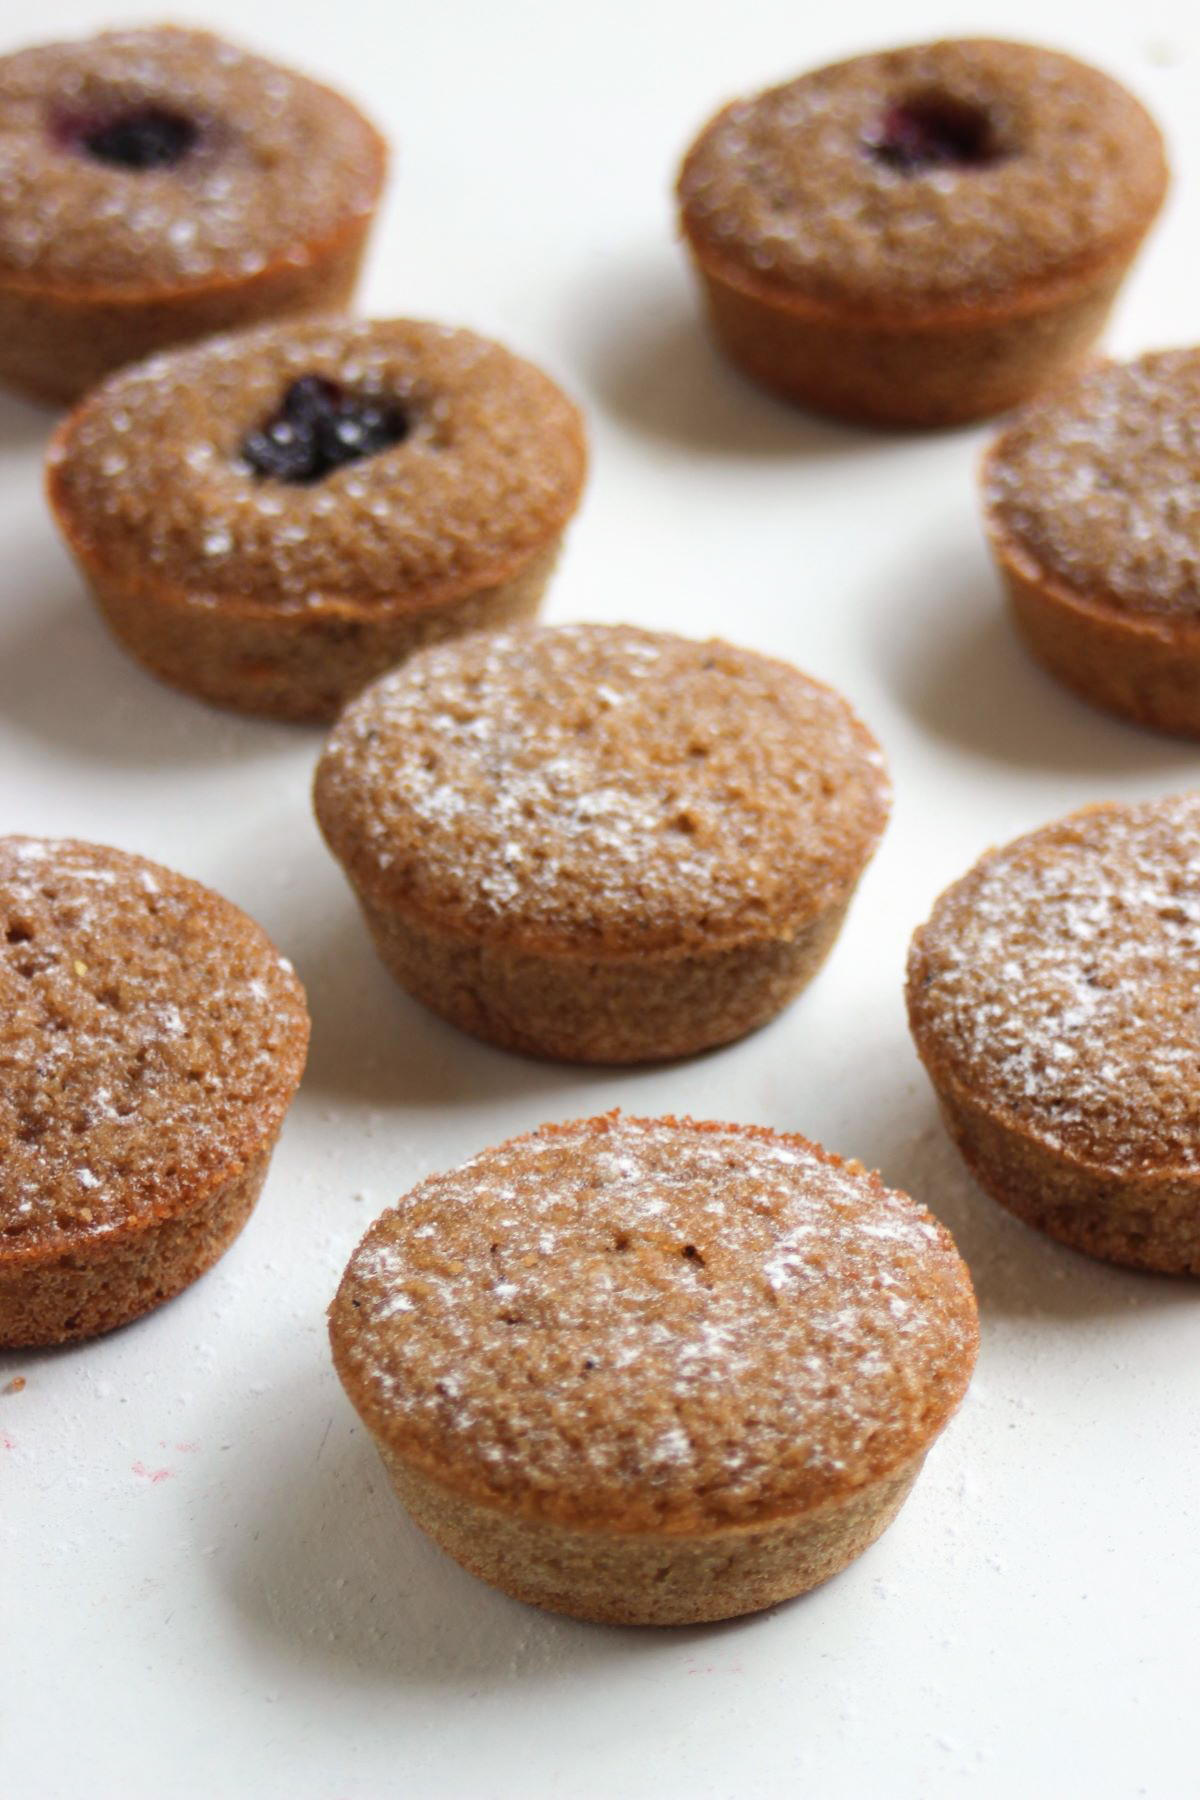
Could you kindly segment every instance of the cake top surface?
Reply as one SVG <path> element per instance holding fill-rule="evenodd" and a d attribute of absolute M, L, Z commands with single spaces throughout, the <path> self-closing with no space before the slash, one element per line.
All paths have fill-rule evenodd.
<path fill-rule="evenodd" d="M 110 32 L 85 41 L 49 44 L 20 51 L 0 60 L 0 277 L 87 294 L 189 287 L 250 276 L 280 261 L 304 265 L 339 232 L 373 212 L 383 181 L 386 149 L 377 133 L 341 95 L 202 32 L 164 27 Z"/>
<path fill-rule="evenodd" d="M 586 463 L 577 409 L 540 369 L 472 332 L 415 321 L 354 322 L 333 318 L 263 327 L 157 356 L 109 379 L 65 421 L 51 447 L 49 481 L 58 516 L 71 542 L 109 573 L 167 583 L 200 604 L 236 601 L 242 608 L 299 609 L 323 603 L 418 606 L 508 575 L 559 533 L 578 501 Z M 263 476 L 248 459 L 269 429 L 278 437 L 288 396 L 315 383 L 369 410 L 394 412 L 403 426 L 399 442 L 336 467 L 319 479 L 294 481 Z"/>
<path fill-rule="evenodd" d="M 239 909 L 195 882 L 136 856 L 82 842 L 0 838 L 0 1262 L 62 1254 L 188 1206 L 269 1146 L 300 1078 L 308 1039 L 307 1013 L 300 983 L 260 929 Z"/>
<path fill-rule="evenodd" d="M 956 40 L 863 56 L 817 71 L 724 109 L 701 134 L 685 160 L 679 185 L 685 230 L 702 260 L 733 268 L 753 285 L 870 312 L 1000 303 L 1130 254 L 1162 202 L 1167 170 L 1158 131 L 1140 103 L 1109 77 L 1064 55 L 1006 41 Z"/>
<path fill-rule="evenodd" d="M 1200 1027 L 1195 998 L 1200 975 L 1200 794 L 1140 804 L 1090 807 L 990 853 L 939 899 L 928 922 L 915 936 L 909 963 L 909 1009 L 917 1044 L 936 1082 L 952 1084 L 1038 1142 L 1087 1166 L 1130 1175 L 1200 1168 Z"/>
<path fill-rule="evenodd" d="M 1102 364 L 1056 389 L 1021 412 L 997 439 L 984 466 L 985 503 L 993 537 L 1075 592 L 1132 614 L 1190 618 L 1200 617 L 1200 350 L 1184 349 L 1148 354 L 1128 364 Z"/>
<path fill-rule="evenodd" d="M 959 1403 L 974 1361 L 978 1330 L 970 1281 L 947 1233 L 913 1200 L 804 1140 L 756 1128 L 612 1116 L 542 1129 L 479 1155 L 459 1170 L 425 1180 L 373 1226 L 352 1258 L 330 1313 L 335 1359 L 351 1397 L 376 1436 L 457 1492 L 570 1525 L 690 1531 L 785 1517 L 848 1494 L 923 1452 Z"/>
<path fill-rule="evenodd" d="M 368 689 L 343 713 L 319 765 L 315 796 L 321 829 L 360 892 L 495 944 L 596 956 L 712 949 L 789 935 L 847 896 L 877 842 L 887 816 L 889 792 L 880 749 L 840 696 L 785 664 L 715 641 L 703 643 L 623 626 L 578 625 L 481 634 L 423 651 Z"/>

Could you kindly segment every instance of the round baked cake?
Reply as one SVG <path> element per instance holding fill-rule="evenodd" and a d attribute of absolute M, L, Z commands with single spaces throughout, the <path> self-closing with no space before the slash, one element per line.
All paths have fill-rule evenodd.
<path fill-rule="evenodd" d="M 412 321 L 358 322 L 325 319 L 261 328 L 155 358 L 113 377 L 64 421 L 49 450 L 48 490 L 58 522 L 109 624 L 122 642 L 158 677 L 214 703 L 285 719 L 330 720 L 349 697 L 425 641 L 529 616 L 536 610 L 583 483 L 586 457 L 579 413 L 552 381 L 534 366 L 468 331 Z"/>
<path fill-rule="evenodd" d="M 1200 1274 L 1200 1036 L 1195 997 L 1200 975 L 1200 795 L 1186 795 L 1147 803 L 1089 807 L 988 854 L 940 899 L 911 946 L 908 976 L 909 1017 L 916 1045 L 940 1099 L 947 1126 L 982 1188 L 1021 1218 L 1080 1250 L 1134 1267 Z"/>
<path fill-rule="evenodd" d="M 1200 494 L 1195 481 L 1200 458 L 1200 350 L 1182 349 L 1146 355 L 1129 364 L 1104 364 L 1057 388 L 1019 414 L 992 446 L 984 465 L 983 486 L 988 536 L 1021 633 L 1045 668 L 1084 699 L 1136 722 L 1193 737 L 1200 736 Z"/>
<path fill-rule="evenodd" d="M 1062 54 L 1010 42 L 962 39 L 856 57 L 726 107 L 702 133 L 685 159 L 679 183 L 682 223 L 719 343 L 742 370 L 790 399 L 851 418 L 897 424 L 942 425 L 984 417 L 1012 406 L 1081 359 L 1102 328 L 1114 295 L 1165 194 L 1167 171 L 1160 134 L 1140 103 L 1107 76 Z"/>
<path fill-rule="evenodd" d="M 414 1519 L 466 1568 L 521 1600 L 591 1620 L 668 1625 L 719 1619 L 771 1605 L 824 1581 L 870 1545 L 896 1514 L 931 1445 L 963 1397 L 977 1352 L 978 1328 L 971 1282 L 947 1232 L 911 1199 L 802 1138 L 755 1128 L 611 1116 L 543 1129 L 482 1153 L 456 1171 L 425 1180 L 373 1226 L 352 1258 L 329 1314 L 334 1363 Z"/>
<path fill-rule="evenodd" d="M 86 41 L 43 45 L 0 59 L 0 379 L 49 401 L 71 401 L 113 369 L 166 346 L 269 318 L 339 308 L 349 302 L 385 174 L 386 145 L 374 129 L 341 95 L 202 32 L 160 27 L 106 33 Z"/>
<path fill-rule="evenodd" d="M 302 989 L 290 967 L 258 927 L 236 907 L 197 883 L 136 856 L 82 842 L 0 838 L 0 1347 L 44 1345 L 109 1331 L 168 1299 L 211 1266 L 241 1229 L 262 1187 L 271 1151 L 303 1069 L 309 1026 Z"/>
<path fill-rule="evenodd" d="M 623 1063 L 680 1056 L 737 1038 L 776 1014 L 815 973 L 835 939 L 851 895 L 885 825 L 890 795 L 879 747 L 840 696 L 787 665 L 719 642 L 702 643 L 622 626 L 578 625 L 477 635 L 423 652 L 367 690 L 339 720 L 318 766 L 315 799 L 321 829 L 352 884 L 384 962 L 414 996 L 461 1027 L 504 1047 L 567 1060 Z"/>

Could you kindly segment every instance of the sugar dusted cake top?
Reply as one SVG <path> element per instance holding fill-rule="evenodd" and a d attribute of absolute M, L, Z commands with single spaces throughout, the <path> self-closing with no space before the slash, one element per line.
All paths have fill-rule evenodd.
<path fill-rule="evenodd" d="M 958 1404 L 972 1368 L 978 1334 L 970 1282 L 946 1232 L 914 1201 L 800 1138 L 748 1127 L 609 1117 L 544 1128 L 423 1182 L 374 1225 L 353 1257 L 330 1314 L 334 1351 L 343 1381 L 375 1434 L 451 1488 L 525 1513 L 598 1528 L 699 1530 L 787 1515 L 848 1493 L 920 1455 Z"/>

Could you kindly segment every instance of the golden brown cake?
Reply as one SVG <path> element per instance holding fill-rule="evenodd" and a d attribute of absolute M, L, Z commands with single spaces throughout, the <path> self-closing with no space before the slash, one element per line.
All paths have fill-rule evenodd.
<path fill-rule="evenodd" d="M 296 720 L 331 720 L 348 697 L 425 642 L 535 613 L 586 470 L 582 425 L 575 408 L 541 370 L 471 332 L 411 321 L 358 323 L 326 318 L 261 328 L 155 358 L 113 377 L 63 422 L 49 450 L 48 491 L 60 527 L 112 630 L 155 675 L 206 700 L 249 712 Z"/>
<path fill-rule="evenodd" d="M 1127 365 L 1103 365 L 1057 387 L 1018 416 L 993 444 L 983 468 L 983 491 L 989 539 L 1019 628 L 1032 651 L 1052 674 L 1087 701 L 1136 722 L 1192 737 L 1200 737 L 1200 494 L 1195 483 L 1200 447 L 1200 350 L 1184 349 L 1146 355 Z"/>
<path fill-rule="evenodd" d="M 734 1039 L 773 1017 L 815 973 L 834 942 L 852 893 L 885 825 L 890 795 L 879 747 L 838 694 L 784 664 L 719 642 L 701 643 L 621 626 L 579 625 L 478 635 L 424 652 L 362 694 L 340 719 L 318 767 L 315 800 L 321 829 L 352 884 L 384 962 L 414 996 L 459 1026 L 504 1047 L 565 1060 L 621 1063 L 677 1057 Z"/>
<path fill-rule="evenodd" d="M 43 1345 L 95 1335 L 135 1318 L 178 1292 L 211 1266 L 241 1229 L 259 1193 L 276 1136 L 303 1070 L 309 1026 L 302 988 L 262 931 L 235 906 L 190 880 L 131 854 L 78 842 L 0 838 L 0 1347 Z"/>
<path fill-rule="evenodd" d="M 894 1518 L 932 1443 L 963 1397 L 976 1355 L 978 1332 L 972 1284 L 947 1232 L 911 1199 L 802 1138 L 749 1127 L 611 1116 L 545 1128 L 478 1155 L 459 1170 L 425 1180 L 373 1226 L 352 1258 L 329 1314 L 336 1368 L 415 1521 L 470 1571 L 524 1601 L 596 1621 L 669 1625 L 719 1619 L 769 1606 L 823 1582 L 865 1549 Z"/>
<path fill-rule="evenodd" d="M 1186 795 L 1147 803 L 1089 807 L 988 854 L 940 898 L 909 952 L 908 1007 L 915 1043 L 939 1097 L 948 1128 L 981 1187 L 1025 1221 L 1089 1254 L 1144 1269 L 1200 1273 L 1200 1090 L 1195 1077 L 1200 1045 L 1195 996 L 1200 974 L 1200 795 Z"/>
<path fill-rule="evenodd" d="M 762 384 L 802 404 L 853 419 L 900 425 L 945 425 L 985 417 L 1012 406 L 1082 359 L 1104 324 L 1113 297 L 1163 199 L 1168 177 L 1160 134 L 1142 106 L 1112 79 L 1068 57 L 1022 44 L 964 39 L 856 57 L 724 108 L 686 156 L 679 183 L 682 223 L 718 341 L 736 364 Z"/>
<path fill-rule="evenodd" d="M 349 302 L 385 174 L 386 145 L 369 123 L 341 95 L 201 32 L 161 27 L 108 33 L 86 41 L 39 46 L 0 59 L 0 380 L 49 401 L 71 401 L 113 369 L 164 347 L 270 318 L 338 308 Z"/>

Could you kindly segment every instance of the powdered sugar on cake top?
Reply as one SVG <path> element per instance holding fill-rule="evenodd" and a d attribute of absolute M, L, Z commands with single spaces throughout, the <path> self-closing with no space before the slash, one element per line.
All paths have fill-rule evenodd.
<path fill-rule="evenodd" d="M 1150 354 L 1126 365 L 1113 364 L 1092 370 L 1020 416 L 999 439 L 986 464 L 985 495 L 993 532 L 1017 546 L 1035 566 L 1083 595 L 1133 612 L 1193 619 L 1200 614 L 1200 352 L 1189 349 Z"/>
<path fill-rule="evenodd" d="M 1148 225 L 1161 199 L 1165 177 L 1157 131 L 1136 100 L 1104 75 L 1061 55 L 1019 44 L 969 40 L 906 48 L 825 68 L 725 109 L 702 134 L 685 162 L 679 190 L 689 235 L 707 253 L 730 262 L 755 280 L 795 288 L 817 299 L 884 308 L 925 308 L 939 300 L 978 303 L 1043 283 L 1111 255 L 1126 255 Z M 930 101 L 967 109 L 980 119 L 997 152 L 986 164 L 906 173 L 871 152 L 893 108 Z"/>
<path fill-rule="evenodd" d="M 888 787 L 879 749 L 839 695 L 786 666 L 718 642 L 700 643 L 624 627 L 582 625 L 484 635 L 427 650 L 379 682 L 350 707 L 330 739 L 317 780 L 318 809 L 327 838 L 367 891 L 429 911 L 448 924 L 604 951 L 669 948 L 791 933 L 845 893 L 870 853 L 886 818 Z"/>
<path fill-rule="evenodd" d="M 290 255 L 301 265 L 347 223 L 372 211 L 382 178 L 382 150 L 372 130 L 347 102 L 326 89 L 204 33 L 160 28 L 107 33 L 86 42 L 36 46 L 0 60 L 0 272 L 75 289 L 199 285 L 218 277 L 246 276 Z M 86 157 L 71 141 L 72 121 L 99 121 L 156 107 L 187 120 L 197 131 L 196 147 L 174 167 L 131 171 Z"/>
<path fill-rule="evenodd" d="M 545 1130 L 484 1153 L 454 1173 L 427 1180 L 375 1225 L 352 1260 L 335 1307 L 334 1336 L 383 1438 L 470 1488 L 504 1494 L 530 1512 L 570 1508 L 595 1520 L 658 1523 L 786 1514 L 887 1471 L 922 1449 L 958 1402 L 973 1360 L 976 1324 L 968 1279 L 946 1234 L 918 1205 L 800 1139 L 746 1129 L 612 1118 Z"/>
<path fill-rule="evenodd" d="M 1130 1173 L 1200 1166 L 1200 1018 L 1195 999 L 1200 976 L 1200 796 L 1190 795 L 1142 805 L 1091 808 L 992 853 L 941 898 L 910 954 L 909 997 L 914 1026 L 925 1057 L 975 1100 L 1016 1121 L 1041 1142 L 1084 1161 Z"/>
<path fill-rule="evenodd" d="M 58 438 L 52 452 L 54 497 L 69 530 L 107 574 L 169 584 L 181 605 L 202 606 L 228 600 L 268 614 L 318 605 L 427 604 L 506 579 L 560 532 L 578 499 L 585 467 L 577 410 L 541 370 L 471 332 L 421 322 L 325 320 L 269 326 L 155 357 L 109 380 Z M 289 386 L 308 375 L 402 410 L 411 428 L 400 444 L 303 485 L 257 478 L 240 453 L 247 436 L 275 414 Z"/>
<path fill-rule="evenodd" d="M 193 882 L 123 853 L 74 842 L 0 838 L 0 1257 L 116 1230 L 191 1199 L 269 1146 L 300 1074 L 308 1034 L 303 995 L 290 967 L 246 915 Z"/>

